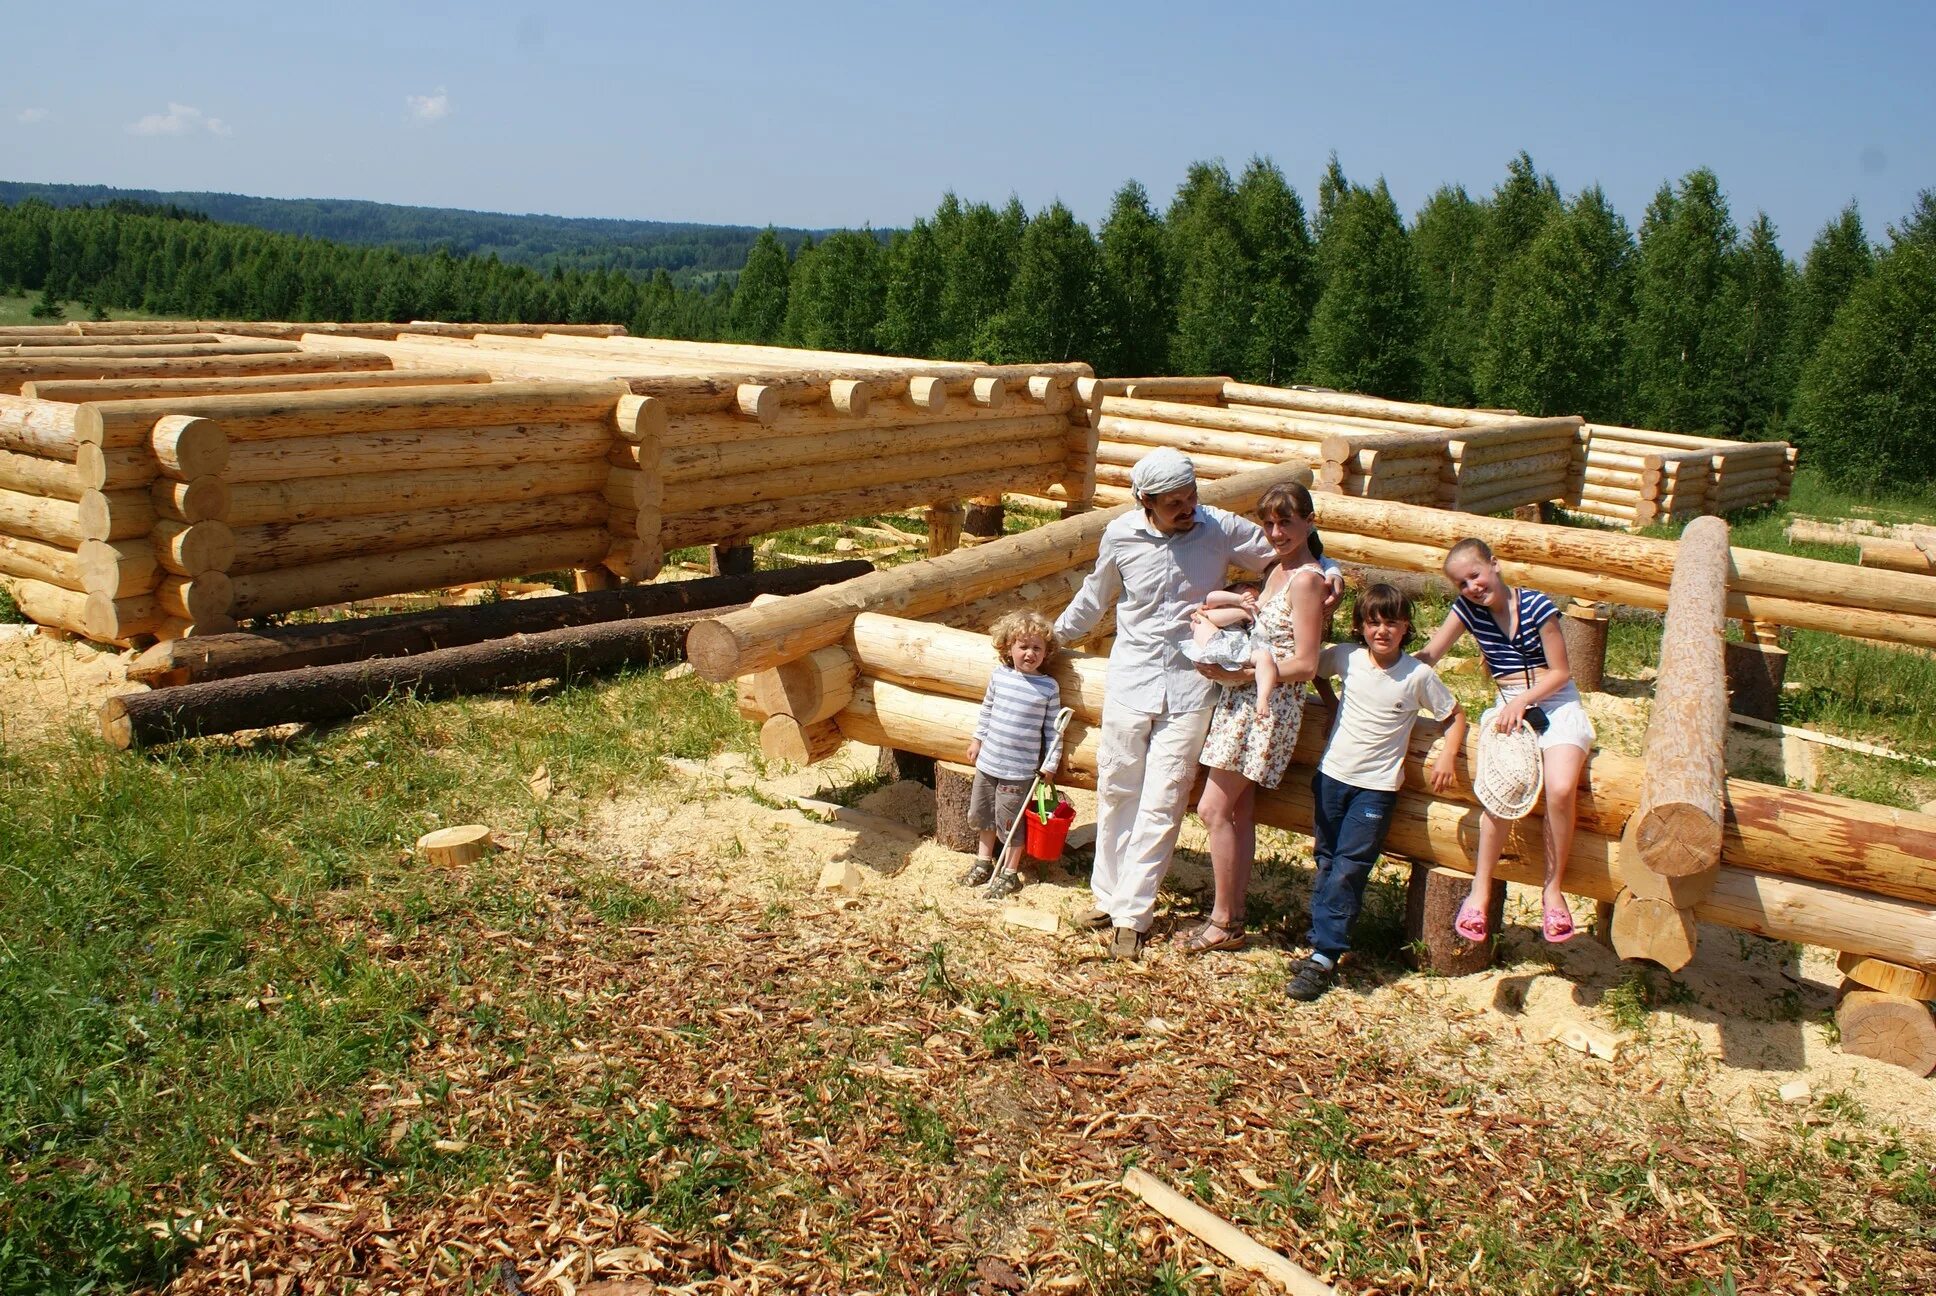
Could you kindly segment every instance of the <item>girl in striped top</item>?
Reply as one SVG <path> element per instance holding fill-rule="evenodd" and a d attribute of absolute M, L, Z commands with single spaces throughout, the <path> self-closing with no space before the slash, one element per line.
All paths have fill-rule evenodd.
<path fill-rule="evenodd" d="M 1536 706 L 1547 721 L 1539 735 L 1545 799 L 1543 934 L 1549 943 L 1569 940 L 1576 931 L 1562 884 L 1575 830 L 1578 788 L 1596 735 L 1571 676 L 1556 608 L 1548 597 L 1534 590 L 1509 588 L 1488 545 L 1468 537 L 1449 550 L 1443 569 L 1458 593 L 1449 616 L 1416 658 L 1434 667 L 1464 632 L 1471 631 L 1499 691 L 1499 701 L 1478 722 L 1509 734 L 1525 723 L 1528 709 Z M 1488 937 L 1487 905 L 1494 869 L 1503 849 L 1508 827 L 1489 813 L 1483 813 L 1472 887 L 1455 920 L 1457 934 L 1475 943 Z"/>

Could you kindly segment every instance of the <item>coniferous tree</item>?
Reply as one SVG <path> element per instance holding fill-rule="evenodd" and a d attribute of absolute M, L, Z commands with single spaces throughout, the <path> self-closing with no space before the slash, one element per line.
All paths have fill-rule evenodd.
<path fill-rule="evenodd" d="M 781 339 L 786 321 L 790 266 L 788 255 L 774 228 L 770 226 L 761 232 L 750 250 L 734 294 L 730 324 L 732 336 L 742 341 L 772 345 Z"/>
<path fill-rule="evenodd" d="M 1171 363 L 1184 374 L 1237 375 L 1243 371 L 1249 339 L 1248 299 L 1251 269 L 1237 217 L 1235 187 L 1223 163 L 1194 163 L 1170 208 L 1166 220 L 1167 262 L 1174 276 L 1176 296 L 1175 332 L 1170 345 Z"/>
<path fill-rule="evenodd" d="M 1649 207 L 1639 237 L 1635 319 L 1630 338 L 1635 416 L 1644 426 L 1687 433 L 1726 434 L 1735 339 L 1740 331 L 1740 299 L 1731 282 L 1736 231 L 1714 173 L 1702 167 L 1688 174 L 1675 189 L 1664 184 Z"/>
<path fill-rule="evenodd" d="M 1738 328 L 1733 341 L 1734 352 L 1728 416 L 1729 435 L 1739 437 L 1778 437 L 1797 377 L 1790 366 L 1790 308 L 1796 274 L 1779 247 L 1774 227 L 1765 213 L 1758 213 L 1735 257 L 1733 293 L 1738 303 Z"/>
<path fill-rule="evenodd" d="M 1467 407 L 1475 402 L 1475 357 L 1482 340 L 1485 280 L 1479 262 L 1486 211 L 1458 186 L 1444 186 L 1434 193 L 1416 217 L 1411 237 L 1420 281 L 1421 319 L 1421 397 L 1428 402 Z"/>
<path fill-rule="evenodd" d="M 1100 234 L 1104 311 L 1099 371 L 1111 375 L 1152 376 L 1167 373 L 1169 340 L 1175 316 L 1165 252 L 1163 228 L 1141 183 L 1130 181 L 1118 191 Z"/>
<path fill-rule="evenodd" d="M 1596 185 L 1581 192 L 1567 207 L 1549 217 L 1545 227 L 1509 266 L 1496 285 L 1489 314 L 1487 346 L 1495 361 L 1491 399 L 1532 415 L 1579 413 L 1600 421 L 1617 422 L 1624 414 L 1624 344 L 1632 310 L 1633 242 L 1626 225 Z"/>
<path fill-rule="evenodd" d="M 1343 171 L 1336 150 L 1330 153 L 1325 170 L 1321 176 L 1317 192 L 1317 207 L 1313 216 L 1312 229 L 1314 239 L 1321 243 L 1333 212 L 1350 191 L 1350 185 Z"/>
<path fill-rule="evenodd" d="M 1522 150 L 1508 165 L 1508 175 L 1486 203 L 1475 264 L 1476 273 L 1472 365 L 1475 393 L 1481 398 L 1494 401 L 1494 370 L 1505 358 L 1495 355 L 1486 344 L 1493 295 L 1500 279 L 1562 206 L 1556 185 L 1551 176 L 1541 176 L 1529 154 Z"/>
<path fill-rule="evenodd" d="M 1418 347 L 1421 329 L 1420 293 L 1409 237 L 1383 178 L 1370 190 L 1355 184 L 1336 202 L 1317 250 L 1324 286 L 1313 315 L 1309 367 L 1314 382 L 1395 399 L 1411 399 L 1418 393 Z"/>
<path fill-rule="evenodd" d="M 55 295 L 51 281 L 43 290 L 40 297 L 30 309 L 30 317 L 37 319 L 58 320 L 66 318 L 62 304 Z"/>
<path fill-rule="evenodd" d="M 1791 366 L 1797 375 L 1805 368 L 1851 289 L 1874 269 L 1875 251 L 1869 243 L 1856 205 L 1852 202 L 1821 230 L 1812 244 L 1796 286 L 1791 310 L 1788 346 Z"/>
<path fill-rule="evenodd" d="M 1248 381 L 1277 385 L 1289 384 L 1301 370 L 1311 314 L 1316 298 L 1315 256 L 1301 201 L 1273 161 L 1254 157 L 1238 182 L 1235 195 L 1235 213 L 1250 267 L 1250 297 L 1245 361 L 1238 375 Z"/>
<path fill-rule="evenodd" d="M 1101 263 L 1094 236 L 1058 201 L 1027 223 L 1021 242 L 1017 272 L 1005 310 L 985 330 L 981 352 L 994 363 L 1061 362 L 1083 359 L 1092 354 L 1098 333 L 1097 310 Z"/>
<path fill-rule="evenodd" d="M 819 249 L 809 236 L 794 255 L 789 277 L 786 314 L 782 330 L 782 340 L 787 346 L 806 346 L 805 335 L 811 327 L 809 315 L 813 308 L 820 271 Z"/>
<path fill-rule="evenodd" d="M 929 222 L 917 218 L 909 231 L 897 237 L 888 249 L 883 319 L 877 336 L 882 351 L 889 354 L 929 358 L 940 355 L 943 328 L 942 303 L 946 271 L 937 237 Z"/>
<path fill-rule="evenodd" d="M 1892 244 L 1878 259 L 1873 272 L 1855 284 L 1802 375 L 1794 418 L 1804 432 L 1810 460 L 1841 485 L 1867 490 L 1894 483 L 1925 488 L 1936 474 L 1936 233 L 1936 204 L 1926 190 L 1910 220 L 1892 232 Z"/>

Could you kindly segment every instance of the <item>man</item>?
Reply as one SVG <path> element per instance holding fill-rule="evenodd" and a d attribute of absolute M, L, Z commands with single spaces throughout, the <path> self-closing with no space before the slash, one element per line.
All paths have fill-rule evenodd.
<path fill-rule="evenodd" d="M 1116 632 L 1108 668 L 1098 760 L 1098 820 L 1092 886 L 1094 904 L 1076 917 L 1084 925 L 1111 928 L 1111 957 L 1139 958 L 1176 839 L 1215 702 L 1215 685 L 1181 650 L 1190 639 L 1189 615 L 1212 591 L 1223 587 L 1230 564 L 1262 573 L 1276 556 L 1262 530 L 1246 518 L 1198 503 L 1193 462 L 1175 449 L 1160 448 L 1143 457 L 1132 470 L 1131 488 L 1142 511 L 1127 511 L 1104 529 L 1094 569 L 1054 627 L 1064 644 L 1087 635 L 1110 606 L 1116 606 Z M 1333 563 L 1326 574 L 1341 588 Z"/>

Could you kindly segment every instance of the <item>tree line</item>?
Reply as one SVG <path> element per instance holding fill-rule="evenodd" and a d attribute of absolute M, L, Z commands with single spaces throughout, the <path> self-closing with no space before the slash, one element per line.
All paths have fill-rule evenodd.
<path fill-rule="evenodd" d="M 1162 212 L 1139 183 L 1125 184 L 1094 232 L 1058 202 L 1031 216 L 1015 198 L 1000 207 L 946 195 L 933 213 L 884 240 L 872 230 L 839 231 L 793 248 L 771 228 L 756 238 L 735 281 L 682 288 L 663 269 L 647 277 L 612 269 L 539 271 L 495 259 L 355 247 L 118 207 L 61 209 L 30 201 L 0 210 L 0 283 L 67 300 L 174 315 L 359 320 L 424 318 L 625 323 L 636 334 L 998 362 L 1085 360 L 1103 374 L 1224 374 L 1268 384 L 1306 383 L 1455 405 L 1501 407 L 1733 438 L 1792 437 L 1807 446 L 1810 460 L 1847 485 L 1923 485 L 1936 478 L 1936 196 L 1926 191 L 1909 217 L 1876 246 L 1852 204 L 1822 229 L 1799 266 L 1783 255 L 1765 213 L 1739 228 L 1713 172 L 1702 168 L 1659 188 L 1635 232 L 1595 185 L 1568 197 L 1522 152 L 1490 194 L 1442 186 L 1407 224 L 1384 182 L 1354 183 L 1334 157 L 1320 179 L 1311 211 L 1274 163 L 1258 157 L 1235 176 L 1220 162 L 1197 163 Z"/>

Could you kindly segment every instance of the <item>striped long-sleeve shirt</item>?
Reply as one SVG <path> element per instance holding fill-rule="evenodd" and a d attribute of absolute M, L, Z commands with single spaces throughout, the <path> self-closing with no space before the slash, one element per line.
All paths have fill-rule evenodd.
<path fill-rule="evenodd" d="M 974 736 L 982 745 L 975 764 L 977 771 L 995 778 L 1013 781 L 1032 779 L 1039 770 L 1053 770 L 1061 759 L 1061 745 L 1054 726 L 1060 706 L 1059 688 L 1054 679 L 1044 674 L 1028 675 L 1006 665 L 996 667 L 980 709 Z"/>

